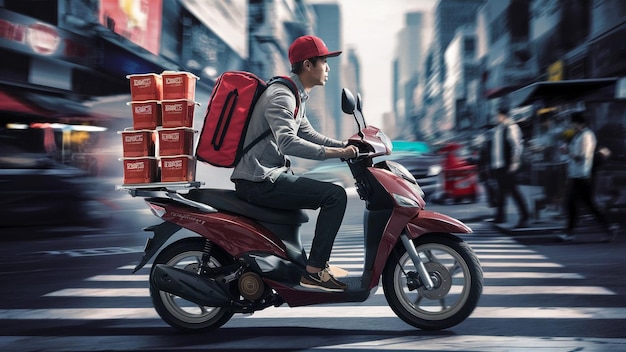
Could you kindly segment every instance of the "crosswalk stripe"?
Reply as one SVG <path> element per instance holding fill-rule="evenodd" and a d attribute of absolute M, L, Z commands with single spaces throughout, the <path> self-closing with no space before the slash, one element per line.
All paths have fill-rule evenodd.
<path fill-rule="evenodd" d="M 497 286 L 489 285 L 484 287 L 482 295 L 537 295 L 541 294 L 548 295 L 615 295 L 616 293 L 603 287 L 589 286 L 521 286 L 517 285 L 505 286 Z M 44 297 L 149 297 L 149 292 L 148 288 L 68 288 L 56 291 L 44 295 Z M 453 294 L 460 294 L 461 286 L 453 286 L 450 292 Z M 382 295 L 384 290 L 380 289 L 375 294 Z"/>
<path fill-rule="evenodd" d="M 134 270 L 136 265 L 134 264 L 130 265 L 126 265 L 116 268 L 119 270 Z M 150 269 L 152 265 L 150 262 L 143 267 L 143 270 Z"/>
<path fill-rule="evenodd" d="M 331 264 L 344 263 L 356 263 L 358 262 L 363 263 L 363 258 L 357 258 L 359 259 L 358 261 L 353 258 L 339 257 L 330 257 L 330 262 Z"/>
<path fill-rule="evenodd" d="M 608 308 L 598 307 L 482 307 L 478 306 L 469 318 L 480 319 L 506 318 L 511 319 L 594 319 L 621 320 L 626 319 L 626 308 L 612 307 Z M 148 308 L 64 308 L 42 309 L 0 309 L 0 320 L 29 320 L 33 319 L 80 320 L 129 319 L 158 319 L 159 317 L 153 307 Z M 236 315 L 239 317 L 256 319 L 263 318 L 301 319 L 314 317 L 327 318 L 391 318 L 396 316 L 388 306 L 334 306 L 280 307 L 258 311 L 250 315 Z"/>
<path fill-rule="evenodd" d="M 477 255 L 481 258 L 489 259 L 501 257 L 503 258 L 520 259 L 548 259 L 543 255 L 535 254 L 535 252 L 511 252 L 514 254 L 508 254 L 509 251 L 505 252 L 501 251 L 485 252 L 486 253 L 500 253 L 496 255 L 492 254 L 483 254 L 482 255 L 483 251 L 475 251 Z M 355 258 L 363 258 L 363 251 L 359 252 L 350 253 L 352 252 L 333 251 L 333 258 L 337 256 Z M 530 253 L 528 254 L 516 254 L 518 253 Z"/>
<path fill-rule="evenodd" d="M 523 248 L 526 246 L 519 244 L 496 244 L 476 243 L 472 243 L 468 242 L 470 245 L 474 250 L 482 248 L 494 248 L 505 249 L 507 250 L 513 248 Z"/>
<path fill-rule="evenodd" d="M 508 249 L 505 251 L 501 249 L 474 249 L 474 250 L 477 254 L 484 253 L 536 253 L 535 251 L 528 249 Z"/>
<path fill-rule="evenodd" d="M 496 267 L 515 268 L 513 267 L 522 268 L 526 267 L 541 268 L 560 268 L 564 267 L 561 264 L 549 262 L 536 262 L 538 263 L 528 262 L 523 263 L 517 262 L 485 262 L 481 261 L 481 265 L 483 268 L 488 267 Z"/>
<path fill-rule="evenodd" d="M 539 318 L 548 319 L 624 319 L 626 312 L 626 308 L 571 307 L 482 307 L 478 306 L 469 318 L 500 318 L 504 317 L 513 319 L 522 318 L 535 319 Z M 353 317 L 394 317 L 396 316 L 388 306 L 361 307 L 363 306 L 343 306 L 339 307 L 329 306 L 327 307 L 299 307 L 293 308 L 283 307 L 279 307 L 275 309 L 256 312 L 247 318 L 279 318 L 287 315 L 291 318 L 309 318 L 312 316 L 317 316 L 327 318 L 340 318 L 348 316 Z M 294 310 L 289 312 L 286 310 Z"/>
<path fill-rule="evenodd" d="M 460 336 L 446 335 L 442 337 L 431 336 L 416 343 L 414 339 L 409 337 L 378 338 L 363 342 L 353 342 L 315 348 L 323 350 L 355 350 L 407 351 L 417 352 L 422 351 L 452 351 L 459 350 L 454 346 L 463 346 L 472 351 L 486 350 L 493 351 L 526 351 L 531 350 L 521 346 L 532 346 L 534 350 L 549 351 L 568 351 L 597 350 L 600 345 L 607 351 L 621 349 L 626 343 L 626 338 L 587 338 L 583 336 L 574 338 L 568 337 L 552 337 L 548 339 L 544 337 L 524 336 L 488 336 L 489 344 L 485 343 L 486 337 L 482 335 L 464 335 Z M 489 348 L 484 346 L 498 346 L 497 349 Z M 260 341 L 256 341 L 260 345 L 266 345 Z"/>
<path fill-rule="evenodd" d="M 556 273 L 534 272 L 484 272 L 484 279 L 583 279 L 583 276 L 575 273 Z M 150 276 L 146 274 L 133 274 L 131 275 L 127 274 L 125 275 L 97 275 L 86 279 L 86 281 L 122 282 L 124 281 L 141 282 L 147 282 Z M 359 264 L 354 264 L 347 268 L 360 268 L 363 266 Z"/>
<path fill-rule="evenodd" d="M 512 255 L 502 254 L 497 255 L 485 254 L 481 255 L 477 254 L 480 260 L 489 259 L 498 259 L 502 258 L 511 259 L 522 259 L 527 260 L 531 259 L 536 260 L 542 260 L 547 259 L 545 256 L 537 254 L 510 254 Z"/>
<path fill-rule="evenodd" d="M 44 295 L 44 297 L 149 297 L 149 288 L 68 288 L 49 293 Z"/>
<path fill-rule="evenodd" d="M 486 279 L 585 279 L 582 275 L 575 273 L 561 273 L 533 272 L 484 272 L 483 277 Z"/>
<path fill-rule="evenodd" d="M 333 257 L 340 256 L 351 260 L 363 258 L 363 252 L 359 253 L 341 252 L 333 252 Z"/>
<path fill-rule="evenodd" d="M 485 286 L 483 290 L 483 295 L 536 295 L 540 294 L 561 295 L 616 295 L 616 293 L 603 287 L 589 286 L 539 286 L 535 285 L 531 286 L 520 286 L 516 285 L 514 286 Z"/>
<path fill-rule="evenodd" d="M 86 281 L 107 281 L 111 282 L 124 281 L 130 281 L 134 282 L 149 281 L 149 275 L 143 275 L 135 274 L 133 275 L 98 275 L 87 278 Z"/>

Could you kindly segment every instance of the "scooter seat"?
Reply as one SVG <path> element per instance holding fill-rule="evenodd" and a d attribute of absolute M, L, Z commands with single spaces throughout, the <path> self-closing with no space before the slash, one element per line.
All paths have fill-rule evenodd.
<path fill-rule="evenodd" d="M 296 225 L 308 222 L 309 217 L 302 209 L 290 210 L 263 207 L 252 204 L 241 199 L 237 196 L 234 190 L 201 188 L 190 190 L 187 194 L 183 194 L 184 197 L 191 200 L 209 205 L 220 210 L 246 216 L 253 219 L 264 222 L 278 224 Z"/>

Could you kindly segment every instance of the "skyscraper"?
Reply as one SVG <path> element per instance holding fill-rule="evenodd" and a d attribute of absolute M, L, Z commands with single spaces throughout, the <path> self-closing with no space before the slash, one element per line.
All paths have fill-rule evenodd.
<path fill-rule="evenodd" d="M 406 26 L 398 33 L 397 38 L 395 53 L 396 58 L 392 85 L 394 94 L 393 98 L 394 102 L 394 112 L 397 122 L 393 125 L 399 125 L 397 130 L 405 133 L 414 129 L 411 125 L 410 119 L 414 115 L 416 108 L 421 106 L 421 99 L 415 99 L 415 93 L 419 84 L 420 71 L 423 66 L 425 43 L 425 14 L 422 12 L 411 12 L 406 14 L 405 19 Z M 402 135 L 401 138 L 410 138 L 410 136 Z"/>
<path fill-rule="evenodd" d="M 433 126 L 432 131 L 432 138 L 437 138 L 446 134 L 450 130 L 441 130 L 437 127 L 438 123 L 437 118 L 445 114 L 443 104 L 442 90 L 446 75 L 446 69 L 445 65 L 444 54 L 457 29 L 466 24 L 473 24 L 476 20 L 476 13 L 485 0 L 440 0 L 434 9 L 433 18 L 433 39 L 429 47 L 429 55 L 426 61 L 426 83 L 424 95 L 424 105 L 422 117 L 426 121 L 419 121 L 418 124 Z"/>
<path fill-rule="evenodd" d="M 317 112 L 324 121 L 320 121 L 320 126 L 314 126 L 322 132 L 330 136 L 337 138 L 343 138 L 341 128 L 343 115 L 340 104 L 342 83 L 341 64 L 345 55 L 330 59 L 331 73 L 322 94 L 320 90 L 312 95 L 312 99 L 322 99 L 322 101 L 312 105 L 325 107 L 325 110 Z M 314 11 L 317 15 L 317 31 L 316 35 L 322 39 L 331 50 L 344 50 L 341 30 L 342 26 L 341 13 L 339 5 L 335 3 L 328 3 L 326 4 L 316 4 L 312 5 Z"/>

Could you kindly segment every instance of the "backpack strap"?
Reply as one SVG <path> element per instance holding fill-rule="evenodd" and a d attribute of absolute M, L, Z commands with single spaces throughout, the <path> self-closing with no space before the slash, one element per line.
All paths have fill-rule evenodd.
<path fill-rule="evenodd" d="M 288 87 L 294 96 L 296 100 L 296 107 L 294 113 L 294 120 L 299 112 L 300 102 L 300 95 L 298 91 L 297 86 L 293 80 L 287 76 L 275 76 L 268 81 L 267 84 L 268 88 L 272 84 L 277 83 L 282 84 Z M 261 134 L 245 147 L 242 150 L 241 155 L 245 154 L 254 146 L 262 140 L 271 134 L 271 129 L 268 129 Z"/>
<path fill-rule="evenodd" d="M 296 100 L 296 107 L 294 113 L 294 119 L 299 111 L 300 103 L 300 95 L 296 84 L 290 77 L 286 76 L 275 76 L 268 81 L 267 86 L 269 86 L 275 83 L 279 83 L 284 85 L 288 87 L 294 96 Z"/>
<path fill-rule="evenodd" d="M 245 147 L 242 149 L 241 154 L 242 156 L 247 153 L 250 149 L 262 140 L 271 134 L 271 129 L 269 129 L 265 131 Z"/>

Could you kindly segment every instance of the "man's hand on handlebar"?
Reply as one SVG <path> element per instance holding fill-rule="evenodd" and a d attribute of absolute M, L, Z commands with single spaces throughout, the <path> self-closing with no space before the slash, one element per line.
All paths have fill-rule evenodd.
<path fill-rule="evenodd" d="M 349 145 L 342 148 L 334 148 L 326 147 L 325 151 L 326 155 L 326 158 L 332 158 L 351 159 L 357 157 L 359 151 L 357 147 L 353 145 Z"/>
<path fill-rule="evenodd" d="M 353 145 L 349 145 L 344 148 L 345 154 L 344 158 L 346 159 L 350 159 L 358 157 L 359 153 L 359 148 Z"/>

